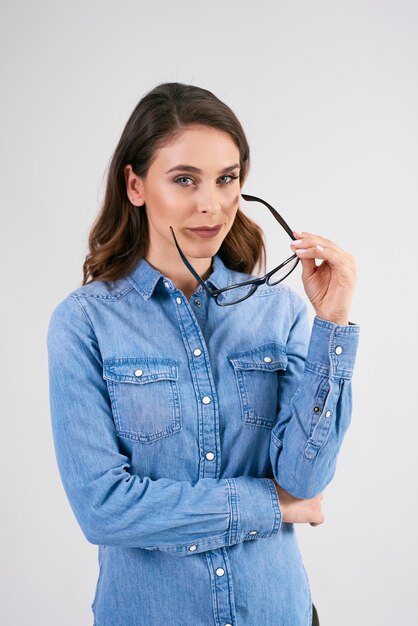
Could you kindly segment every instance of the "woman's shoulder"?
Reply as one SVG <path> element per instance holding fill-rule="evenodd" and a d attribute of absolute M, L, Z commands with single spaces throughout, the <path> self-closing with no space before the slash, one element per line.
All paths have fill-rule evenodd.
<path fill-rule="evenodd" d="M 77 287 L 68 292 L 56 302 L 51 311 L 50 318 L 50 325 L 60 322 L 65 323 L 74 320 L 78 317 L 84 318 L 88 317 L 87 309 L 86 305 L 88 300 L 94 300 L 105 303 L 119 300 L 128 292 L 132 289 L 132 285 L 124 278 L 113 281 L 94 281 Z"/>
<path fill-rule="evenodd" d="M 83 285 L 80 285 L 67 293 L 59 302 L 56 306 L 71 306 L 74 300 L 90 299 L 88 298 L 103 300 L 117 300 L 124 296 L 129 291 L 133 288 L 131 284 L 126 278 L 121 278 L 114 281 L 105 281 L 95 280 Z"/>
<path fill-rule="evenodd" d="M 126 293 L 132 289 L 132 284 L 125 277 L 112 281 L 106 281 L 96 280 L 80 286 L 75 289 L 68 294 L 68 297 L 83 298 L 93 298 L 109 300 L 116 300 L 122 297 Z"/>

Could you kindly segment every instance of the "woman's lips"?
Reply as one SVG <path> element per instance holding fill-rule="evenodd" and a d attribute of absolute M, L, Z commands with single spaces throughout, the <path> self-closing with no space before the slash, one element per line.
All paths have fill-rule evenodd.
<path fill-rule="evenodd" d="M 212 228 L 189 228 L 188 230 L 193 233 L 199 236 L 204 238 L 208 238 L 216 236 L 222 228 L 222 224 Z"/>

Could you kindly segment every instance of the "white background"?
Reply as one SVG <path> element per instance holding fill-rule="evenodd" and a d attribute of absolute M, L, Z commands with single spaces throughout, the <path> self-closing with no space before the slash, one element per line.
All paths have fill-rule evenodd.
<path fill-rule="evenodd" d="M 105 168 L 130 113 L 145 92 L 162 82 L 178 81 L 207 88 L 227 103 L 239 117 L 251 146 L 252 169 L 243 191 L 263 197 L 279 209 L 292 228 L 323 235 L 357 257 L 358 283 L 350 319 L 361 325 L 359 350 L 353 379 L 353 414 L 333 481 L 326 490 L 322 508 L 327 520 L 318 527 L 300 525 L 296 528 L 322 626 L 408 626 L 418 621 L 416 564 L 417 560 L 417 221 L 418 3 L 411 1 L 233 1 L 204 3 L 188 0 L 142 2 L 127 0 L 2 2 L 0 26 L 1 66 L 0 177 L 2 297 L 1 352 L 1 595 L 0 622 L 8 626 L 92 626 L 91 608 L 97 576 L 97 546 L 88 543 L 73 516 L 58 475 L 50 426 L 47 371 L 46 330 L 52 308 L 81 282 L 88 233 L 103 196 Z M 300 265 L 288 281 L 304 298 Z M 269 244 L 269 267 L 283 260 Z"/>

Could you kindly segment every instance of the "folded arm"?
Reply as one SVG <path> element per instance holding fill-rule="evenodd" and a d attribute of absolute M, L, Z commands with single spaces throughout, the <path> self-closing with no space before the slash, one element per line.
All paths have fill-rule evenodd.
<path fill-rule="evenodd" d="M 282 519 L 277 493 L 272 479 L 247 476 L 221 479 L 203 478 L 194 483 L 161 478 L 156 480 L 130 473 L 130 459 L 120 452 L 106 382 L 103 377 L 102 359 L 94 330 L 80 301 L 76 296 L 68 296 L 52 312 L 47 335 L 51 417 L 56 457 L 61 477 L 70 505 L 85 536 L 91 543 L 161 550 L 182 556 L 269 536 L 279 532 Z"/>

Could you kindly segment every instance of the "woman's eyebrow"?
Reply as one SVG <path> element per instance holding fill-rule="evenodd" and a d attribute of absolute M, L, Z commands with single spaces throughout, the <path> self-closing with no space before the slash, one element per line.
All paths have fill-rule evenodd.
<path fill-rule="evenodd" d="M 190 165 L 180 164 L 181 165 L 177 165 L 170 169 L 165 172 L 166 174 L 171 172 L 173 171 L 180 170 L 192 172 L 197 173 L 202 173 L 202 170 L 196 167 Z M 235 164 L 228 166 L 223 169 L 219 172 L 221 174 L 227 171 L 240 167 L 239 164 Z"/>

